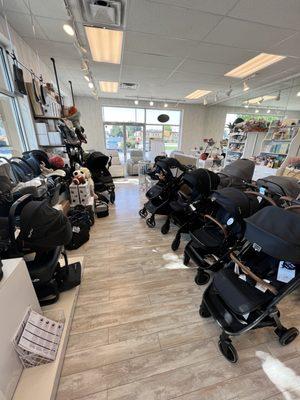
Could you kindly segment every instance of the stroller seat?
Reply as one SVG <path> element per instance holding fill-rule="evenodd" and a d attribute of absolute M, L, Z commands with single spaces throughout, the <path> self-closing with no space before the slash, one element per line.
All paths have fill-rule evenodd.
<path fill-rule="evenodd" d="M 222 299 L 234 313 L 241 315 L 247 314 L 269 302 L 275 295 L 268 291 L 263 292 L 247 282 L 239 278 L 232 268 L 226 268 L 221 270 L 215 274 L 213 282 L 214 287 Z"/>
<path fill-rule="evenodd" d="M 193 243 L 192 242 L 193 247 L 198 248 L 205 248 L 206 252 L 209 252 L 210 249 L 215 249 L 221 247 L 224 242 L 224 235 L 215 227 L 205 227 L 205 229 L 203 228 L 198 229 L 190 233 L 191 238 Z"/>
<path fill-rule="evenodd" d="M 31 261 L 26 261 L 26 263 L 31 279 L 35 285 L 43 284 L 45 282 L 49 282 L 53 276 L 63 249 L 63 246 L 58 246 L 46 252 L 43 252 L 40 254 L 37 253 L 35 258 Z"/>

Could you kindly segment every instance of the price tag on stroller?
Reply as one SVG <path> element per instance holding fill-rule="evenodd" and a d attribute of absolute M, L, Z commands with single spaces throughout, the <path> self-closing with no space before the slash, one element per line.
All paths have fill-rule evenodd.
<path fill-rule="evenodd" d="M 232 217 L 228 219 L 226 223 L 228 227 L 229 226 L 232 225 L 234 222 L 234 217 L 233 219 Z"/>
<path fill-rule="evenodd" d="M 262 248 L 260 247 L 262 246 L 257 245 L 259 244 L 253 243 L 253 246 L 252 246 L 255 251 L 260 252 Z"/>
<path fill-rule="evenodd" d="M 196 207 L 191 203 L 189 207 L 190 207 L 190 208 L 193 212 L 196 211 Z"/>
<path fill-rule="evenodd" d="M 266 193 L 266 188 L 262 187 L 259 188 L 259 193 L 263 195 L 267 194 Z"/>
<path fill-rule="evenodd" d="M 278 269 L 277 278 L 277 280 L 284 283 L 288 283 L 289 282 L 295 277 L 296 269 L 295 265 L 289 262 L 284 261 L 280 261 Z"/>

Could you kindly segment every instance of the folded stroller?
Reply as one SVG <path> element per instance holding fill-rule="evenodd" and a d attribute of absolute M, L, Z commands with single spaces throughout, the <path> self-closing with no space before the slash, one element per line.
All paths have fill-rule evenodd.
<path fill-rule="evenodd" d="M 111 157 L 107 156 L 100 152 L 96 151 L 89 154 L 85 162 L 85 166 L 90 170 L 95 187 L 95 192 L 98 193 L 108 192 L 110 201 L 113 204 L 115 201 L 115 187 L 112 176 L 109 171 L 109 167 L 111 166 Z"/>
<path fill-rule="evenodd" d="M 158 182 L 145 193 L 148 200 L 144 205 L 144 207 L 139 211 L 139 215 L 143 218 L 146 218 L 150 214 L 152 215 L 146 219 L 146 223 L 150 228 L 154 228 L 156 224 L 155 219 L 155 215 L 168 215 L 172 212 L 172 208 L 170 206 L 170 202 L 175 199 L 179 183 L 183 173 L 187 171 L 187 167 L 182 165 L 179 161 L 173 158 L 161 157 L 156 159 L 154 169 L 150 172 L 153 179 L 158 179 Z M 162 233 L 168 233 L 170 225 L 169 217 L 161 229 Z"/>
<path fill-rule="evenodd" d="M 195 278 L 196 285 L 204 285 L 209 281 L 210 275 L 205 270 L 217 271 L 224 265 L 229 253 L 239 242 L 243 237 L 245 225 L 244 224 L 244 218 L 248 217 L 258 210 L 259 204 L 257 197 L 235 188 L 225 188 L 214 192 L 211 196 L 215 209 L 211 215 L 207 214 L 203 216 L 207 222 L 200 228 L 190 232 L 191 239 L 186 246 L 184 252 L 184 264 L 187 266 L 191 258 L 198 266 L 198 271 Z"/>
<path fill-rule="evenodd" d="M 219 349 L 226 359 L 234 364 L 238 359 L 238 354 L 231 341 L 230 336 L 238 336 L 250 330 L 270 326 L 276 327 L 275 331 L 281 345 L 288 345 L 300 334 L 296 328 L 285 328 L 279 320 L 280 314 L 277 305 L 281 300 L 295 289 L 300 284 L 300 215 L 292 210 L 273 206 L 264 208 L 246 220 L 245 238 L 248 240 L 239 252 L 230 254 L 231 261 L 226 267 L 215 274 L 212 282 L 204 293 L 199 312 L 202 317 L 206 318 L 212 316 L 223 330 L 219 340 Z"/>
<path fill-rule="evenodd" d="M 255 163 L 253 161 L 246 159 L 239 159 L 229 164 L 220 172 L 218 174 L 220 178 L 220 188 L 229 187 L 235 187 L 242 190 L 251 187 L 252 180 L 254 172 L 255 167 Z"/>
<path fill-rule="evenodd" d="M 179 227 L 171 246 L 174 252 L 176 251 L 180 245 L 181 233 L 187 233 L 192 230 L 203 224 L 203 218 L 201 218 L 201 213 L 210 213 L 211 201 L 209 197 L 213 191 L 217 189 L 220 181 L 218 174 L 206 169 L 200 169 L 202 168 L 185 173 L 182 177 L 177 195 L 177 199 L 170 202 L 170 204 L 172 211 L 169 217 L 173 223 Z"/>
<path fill-rule="evenodd" d="M 76 263 L 69 266 L 66 254 L 63 249 L 63 246 L 69 243 L 72 237 L 72 231 L 70 223 L 63 213 L 49 206 L 47 200 L 39 201 L 32 200 L 32 196 L 27 194 L 18 199 L 11 207 L 7 220 L 9 232 L 9 244 L 6 248 L 2 247 L 4 258 L 9 258 L 20 257 L 34 253 L 34 258 L 26 262 L 29 273 L 34 287 L 41 304 L 42 305 L 52 304 L 58 300 L 60 291 L 73 287 L 80 283 L 80 264 Z M 65 267 L 60 267 L 59 260 L 62 254 L 65 260 Z M 4 227 L 4 218 L 1 218 L 2 230 Z M 15 235 L 19 231 L 17 238 Z"/>
<path fill-rule="evenodd" d="M 297 179 L 292 177 L 282 176 L 268 176 L 257 180 L 257 186 L 261 194 L 265 194 L 270 197 L 274 200 L 276 204 L 281 205 L 286 203 L 284 202 L 289 202 L 298 197 L 300 193 L 300 185 Z"/>

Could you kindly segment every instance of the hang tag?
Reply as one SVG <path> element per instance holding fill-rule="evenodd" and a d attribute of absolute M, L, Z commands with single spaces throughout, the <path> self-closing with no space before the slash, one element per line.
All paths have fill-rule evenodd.
<path fill-rule="evenodd" d="M 233 224 L 234 222 L 234 217 L 233 219 L 232 217 L 228 219 L 226 224 L 228 225 L 226 226 L 229 226 Z"/>
<path fill-rule="evenodd" d="M 260 283 L 256 283 L 255 288 L 256 288 L 264 293 L 268 290 L 268 289 L 261 284 Z M 265 279 L 263 280 L 267 283 L 270 283 L 270 281 Z"/>
<path fill-rule="evenodd" d="M 295 276 L 296 272 L 296 268 L 295 265 L 289 262 L 284 261 L 280 261 L 278 269 L 277 278 L 277 280 L 281 282 L 286 283 L 290 282 Z"/>
<path fill-rule="evenodd" d="M 190 208 L 193 212 L 196 211 L 196 207 L 192 204 L 190 204 Z"/>
<path fill-rule="evenodd" d="M 238 275 L 239 275 L 239 267 L 237 263 L 235 263 L 234 268 L 234 273 Z"/>

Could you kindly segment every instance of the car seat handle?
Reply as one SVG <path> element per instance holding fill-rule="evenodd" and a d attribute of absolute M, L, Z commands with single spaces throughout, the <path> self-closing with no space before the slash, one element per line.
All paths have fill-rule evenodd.
<path fill-rule="evenodd" d="M 226 239 L 228 237 L 228 233 L 226 229 L 221 223 L 211 216 L 207 214 L 205 214 L 204 217 L 204 219 L 208 219 L 218 226 L 222 231 Z"/>
<path fill-rule="evenodd" d="M 277 206 L 276 202 L 273 199 L 258 192 L 252 191 L 246 191 L 243 193 L 247 194 L 254 195 L 257 197 L 260 197 L 270 203 L 271 205 L 276 206 Z"/>
<path fill-rule="evenodd" d="M 270 284 L 260 278 L 255 274 L 253 273 L 249 267 L 244 265 L 233 253 L 230 253 L 230 257 L 232 261 L 236 263 L 243 272 L 255 281 L 265 288 L 271 292 L 275 295 L 278 293 L 276 288 Z"/>

